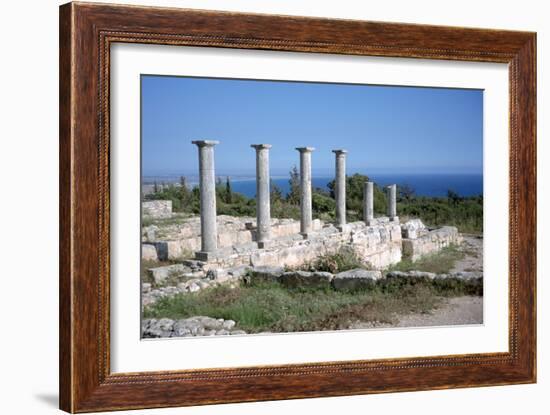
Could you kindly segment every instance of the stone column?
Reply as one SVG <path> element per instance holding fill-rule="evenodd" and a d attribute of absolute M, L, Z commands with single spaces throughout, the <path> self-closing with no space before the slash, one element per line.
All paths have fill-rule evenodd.
<path fill-rule="evenodd" d="M 214 146 L 219 143 L 218 141 L 202 140 L 192 141 L 193 144 L 197 145 L 199 154 L 199 175 L 200 197 L 201 225 L 201 251 L 196 254 L 197 259 L 207 261 L 210 254 L 217 250 L 217 231 L 216 208 L 215 174 L 214 163 Z"/>
<path fill-rule="evenodd" d="M 264 248 L 267 242 L 270 238 L 271 227 L 270 204 L 270 184 L 269 161 L 269 150 L 272 146 L 269 144 L 254 144 L 250 146 L 256 149 L 256 187 L 257 191 L 256 196 L 257 232 L 257 242 L 259 248 Z"/>
<path fill-rule="evenodd" d="M 342 149 L 334 150 L 335 155 L 335 190 L 336 212 L 336 224 L 339 228 L 342 231 L 346 223 L 346 157 L 347 151 Z"/>
<path fill-rule="evenodd" d="M 396 207 L 396 195 L 397 189 L 395 184 L 386 187 L 387 197 L 387 214 L 390 220 L 393 221 L 399 219 L 397 218 Z"/>
<path fill-rule="evenodd" d="M 312 147 L 302 147 L 296 148 L 300 153 L 300 189 L 301 223 L 300 232 L 306 239 L 312 230 L 312 201 L 311 178 L 311 152 L 315 149 Z"/>
<path fill-rule="evenodd" d="M 374 220 L 374 201 L 373 186 L 373 182 L 364 182 L 363 203 L 363 208 L 364 220 L 367 226 L 372 225 Z"/>

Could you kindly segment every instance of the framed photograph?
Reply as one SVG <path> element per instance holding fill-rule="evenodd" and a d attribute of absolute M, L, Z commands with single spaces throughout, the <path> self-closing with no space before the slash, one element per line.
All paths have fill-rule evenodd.
<path fill-rule="evenodd" d="M 98 4 L 70 3 L 60 7 L 60 408 L 70 413 L 527 383 L 536 382 L 536 107 L 536 34 L 525 32 Z"/>

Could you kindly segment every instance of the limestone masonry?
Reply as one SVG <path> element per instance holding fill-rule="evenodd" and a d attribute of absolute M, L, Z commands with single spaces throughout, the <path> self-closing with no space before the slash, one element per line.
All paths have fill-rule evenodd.
<path fill-rule="evenodd" d="M 447 246 L 460 243 L 462 238 L 455 227 L 446 227 L 429 231 L 418 218 L 401 224 L 386 217 L 370 219 L 370 225 L 360 222 L 349 223 L 341 230 L 333 224 L 328 224 L 316 219 L 312 221 L 311 231 L 306 239 L 300 234 L 301 226 L 300 222 L 292 219 L 272 219 L 270 232 L 271 240 L 261 248 L 256 243 L 257 234 L 256 219 L 249 217 L 234 217 L 221 215 L 216 218 L 218 232 L 216 242 L 218 248 L 205 262 L 207 268 L 227 268 L 243 265 L 255 266 L 264 265 L 278 265 L 292 267 L 297 267 L 314 260 L 321 255 L 335 253 L 346 247 L 354 251 L 360 259 L 375 269 L 381 269 L 398 262 L 404 257 L 409 257 L 414 261 L 424 255 L 435 252 Z M 142 258 L 148 260 L 176 260 L 191 256 L 201 247 L 201 235 L 200 218 L 194 217 L 182 220 L 179 224 L 170 224 L 163 226 L 161 221 L 142 229 Z"/>
<path fill-rule="evenodd" d="M 168 218 L 172 216 L 172 201 L 168 200 L 153 200 L 151 201 L 142 202 L 142 214 L 144 218 L 152 218 L 156 219 L 163 218 Z"/>

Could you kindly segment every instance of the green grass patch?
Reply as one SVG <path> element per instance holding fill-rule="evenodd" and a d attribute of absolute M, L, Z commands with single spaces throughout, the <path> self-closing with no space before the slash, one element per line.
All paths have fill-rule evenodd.
<path fill-rule="evenodd" d="M 463 259 L 466 254 L 455 245 L 451 245 L 442 249 L 436 253 L 427 255 L 413 262 L 409 259 L 405 259 L 389 267 L 387 271 L 408 271 L 415 270 L 435 273 L 438 274 L 442 274 L 449 273 L 457 261 Z"/>
<path fill-rule="evenodd" d="M 356 321 L 394 324 L 398 315 L 429 312 L 440 305 L 445 290 L 428 283 L 405 283 L 398 281 L 385 281 L 370 290 L 351 292 L 344 292 L 331 289 L 288 289 L 277 283 L 265 283 L 249 285 L 241 285 L 235 288 L 220 286 L 195 293 L 188 293 L 160 300 L 152 306 L 144 309 L 144 318 L 160 318 L 165 317 L 177 319 L 200 315 L 235 320 L 240 328 L 250 333 L 266 332 L 286 332 L 346 329 Z M 446 295 L 465 295 L 458 285 L 454 291 L 449 291 Z"/>
<path fill-rule="evenodd" d="M 316 271 L 329 272 L 334 274 L 358 268 L 369 269 L 368 265 L 361 261 L 353 250 L 342 248 L 337 253 L 331 254 L 326 254 L 319 257 L 315 260 L 300 267 L 301 270 L 310 271 Z"/>

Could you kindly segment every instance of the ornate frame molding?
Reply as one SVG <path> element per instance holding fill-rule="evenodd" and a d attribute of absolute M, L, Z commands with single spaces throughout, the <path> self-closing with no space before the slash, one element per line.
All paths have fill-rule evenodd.
<path fill-rule="evenodd" d="M 535 367 L 536 177 L 536 72 L 536 35 L 532 33 L 323 19 L 78 3 L 70 3 L 60 7 L 60 408 L 70 412 L 80 412 L 325 396 L 535 382 Z M 109 228 L 109 89 L 110 45 L 116 42 L 274 50 L 509 63 L 510 75 L 510 294 L 509 352 L 415 358 L 316 363 L 238 368 L 136 373 L 110 373 L 109 306 Z M 255 396 L 248 392 L 254 385 Z"/>

